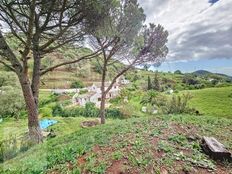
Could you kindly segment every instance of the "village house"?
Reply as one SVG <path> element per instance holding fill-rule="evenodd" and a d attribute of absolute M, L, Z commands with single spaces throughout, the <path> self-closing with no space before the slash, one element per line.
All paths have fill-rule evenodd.
<path fill-rule="evenodd" d="M 86 106 L 84 105 L 89 102 L 96 103 L 94 104 L 98 107 L 100 107 L 101 99 L 101 82 L 94 82 L 93 85 L 86 88 L 84 88 L 87 92 L 83 94 L 79 94 L 79 92 L 78 92 L 73 96 L 72 100 L 73 104 L 82 106 Z M 120 87 L 124 86 L 122 85 L 130 84 L 128 83 L 130 82 L 123 77 L 121 78 L 119 78 L 108 93 L 107 92 L 106 99 L 110 99 L 114 98 L 118 95 L 120 91 Z M 111 82 L 106 82 L 105 85 L 105 90 L 108 88 Z"/>

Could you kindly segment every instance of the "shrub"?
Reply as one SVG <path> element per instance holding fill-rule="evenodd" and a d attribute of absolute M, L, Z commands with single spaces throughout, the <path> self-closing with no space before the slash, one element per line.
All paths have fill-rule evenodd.
<path fill-rule="evenodd" d="M 122 113 L 122 118 L 130 118 L 133 114 L 133 112 L 135 109 L 133 106 L 127 103 L 128 104 L 123 105 L 120 109 L 121 115 Z"/>
<path fill-rule="evenodd" d="M 116 108 L 108 108 L 110 109 L 106 109 L 106 117 L 115 118 L 123 118 L 123 114 L 121 113 L 120 109 Z"/>
<path fill-rule="evenodd" d="M 0 141 L 0 163 L 2 163 L 7 160 L 14 158 L 20 152 L 24 152 L 28 150 L 32 145 L 32 143 L 25 137 L 24 137 L 17 139 L 16 136 L 12 136 L 2 141 Z"/>
<path fill-rule="evenodd" d="M 60 104 L 56 104 L 52 109 L 52 115 L 55 116 L 62 116 L 63 114 L 63 108 Z"/>
<path fill-rule="evenodd" d="M 7 140 L 1 142 L 0 145 L 0 153 L 1 151 L 0 158 L 0 162 L 4 162 L 4 161 L 12 158 L 16 156 L 17 154 L 17 144 L 16 137 L 12 137 Z"/>
<path fill-rule="evenodd" d="M 194 113 L 195 110 L 188 107 L 188 103 L 191 99 L 192 97 L 190 93 L 188 93 L 181 95 L 174 95 L 170 98 L 167 96 L 160 93 L 158 93 L 155 91 L 148 91 L 140 103 L 149 107 L 157 106 L 163 113 L 167 114 L 171 114 L 190 113 Z"/>
<path fill-rule="evenodd" d="M 227 96 L 230 98 L 232 98 L 232 92 Z"/>
<path fill-rule="evenodd" d="M 84 84 L 80 81 L 75 81 L 74 83 L 73 81 L 70 87 L 73 88 L 84 88 Z"/>
<path fill-rule="evenodd" d="M 84 94 L 88 92 L 88 90 L 80 90 L 79 95 Z"/>
<path fill-rule="evenodd" d="M 194 77 L 190 75 L 185 75 L 182 81 L 184 83 L 188 85 L 195 85 L 199 83 L 197 79 Z"/>
<path fill-rule="evenodd" d="M 56 94 L 53 94 L 49 95 L 47 98 L 47 96 L 41 99 L 40 98 L 39 105 L 40 108 L 48 104 L 53 102 L 57 102 L 58 100 L 58 96 L 60 95 Z"/>
<path fill-rule="evenodd" d="M 118 97 L 113 98 L 109 100 L 109 102 L 115 104 L 119 104 L 121 101 L 121 97 L 118 96 Z"/>
<path fill-rule="evenodd" d="M 90 117 L 98 117 L 99 115 L 99 109 L 95 107 L 95 104 L 90 102 L 88 103 L 86 103 L 85 106 L 83 116 Z"/>
<path fill-rule="evenodd" d="M 191 110 L 188 106 L 188 102 L 192 99 L 192 97 L 190 93 L 186 93 L 186 94 L 181 95 L 183 96 L 177 95 L 173 95 L 171 99 L 167 100 L 166 104 L 161 107 L 162 111 L 167 114 L 175 114 L 188 113 L 192 113 L 192 108 Z"/>
<path fill-rule="evenodd" d="M 52 114 L 53 116 L 70 117 L 76 117 L 80 116 L 87 117 L 98 117 L 100 113 L 100 109 L 96 107 L 95 107 L 94 103 L 86 103 L 85 107 L 79 107 L 63 108 L 62 105 L 58 104 L 53 107 L 52 110 Z M 106 117 L 111 118 L 123 118 L 123 113 L 119 110 L 121 109 L 115 108 L 109 108 L 107 109 L 106 110 Z"/>
<path fill-rule="evenodd" d="M 52 108 L 48 106 L 48 107 L 39 108 L 41 109 L 39 111 L 41 116 L 44 117 L 51 117 L 53 114 L 53 108 Z"/>
<path fill-rule="evenodd" d="M 76 117 L 80 116 L 87 117 L 98 117 L 99 115 L 99 109 L 95 107 L 94 103 L 86 103 L 85 107 L 75 107 L 63 108 L 62 105 L 58 104 L 53 107 L 52 111 L 52 115 L 54 116 L 71 117 Z"/>
<path fill-rule="evenodd" d="M 25 110 L 25 105 L 21 91 L 18 88 L 10 86 L 3 86 L 5 87 L 0 87 L 0 116 L 5 117 L 13 117 L 18 118 L 22 110 Z"/>

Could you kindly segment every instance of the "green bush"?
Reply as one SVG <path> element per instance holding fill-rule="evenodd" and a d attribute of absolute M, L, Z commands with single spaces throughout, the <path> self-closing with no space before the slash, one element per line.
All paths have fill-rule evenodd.
<path fill-rule="evenodd" d="M 73 81 L 70 87 L 73 88 L 84 88 L 84 84 L 80 81 L 75 81 L 74 83 Z"/>
<path fill-rule="evenodd" d="M 232 98 L 232 93 L 231 93 L 227 96 L 230 98 Z"/>
<path fill-rule="evenodd" d="M 95 107 L 94 103 L 86 103 L 85 107 L 79 107 L 63 108 L 62 105 L 58 104 L 53 107 L 52 110 L 52 114 L 53 116 L 70 117 L 76 117 L 80 116 L 87 117 L 99 117 L 100 111 L 100 109 L 96 107 Z M 111 118 L 123 118 L 123 115 L 120 109 L 113 108 L 110 108 L 106 109 L 106 117 Z"/>
<path fill-rule="evenodd" d="M 120 109 L 114 108 L 108 108 L 110 109 L 106 109 L 106 117 L 115 118 L 123 118 L 123 114 L 121 113 Z"/>
<path fill-rule="evenodd" d="M 51 117 L 53 114 L 53 108 L 52 108 L 48 106 L 49 107 L 46 107 L 40 108 L 39 112 L 42 117 Z"/>
<path fill-rule="evenodd" d="M 99 109 L 95 107 L 95 104 L 90 102 L 88 103 L 86 103 L 85 106 L 83 116 L 88 117 L 98 117 L 99 115 Z"/>
<path fill-rule="evenodd" d="M 2 141 L 0 141 L 0 163 L 2 163 L 7 160 L 14 158 L 18 153 L 27 151 L 32 145 L 28 140 L 24 137 L 17 139 L 16 136 L 10 136 L 9 138 Z"/>
<path fill-rule="evenodd" d="M 63 108 L 61 104 L 56 104 L 52 109 L 52 115 L 55 116 L 63 116 Z"/>
<path fill-rule="evenodd" d="M 187 113 L 192 114 L 195 110 L 189 108 L 188 103 L 192 98 L 191 94 L 189 93 L 188 93 L 181 95 L 177 95 L 173 94 L 171 98 L 170 97 L 157 92 L 152 90 L 147 92 L 140 103 L 147 106 L 154 106 L 159 108 L 163 113 L 168 114 L 176 114 Z"/>
<path fill-rule="evenodd" d="M 161 110 L 164 112 L 162 113 L 171 114 L 177 114 L 188 113 L 192 113 L 192 108 L 191 110 L 188 106 L 188 102 L 192 99 L 192 97 L 190 93 L 185 93 L 187 94 L 179 95 L 173 95 L 171 99 L 167 99 L 167 103 L 166 101 L 165 103 L 161 108 Z"/>
<path fill-rule="evenodd" d="M 46 105 L 50 103 L 57 102 L 58 100 L 58 96 L 60 95 L 56 94 L 53 94 L 49 95 L 47 98 L 47 96 L 41 99 L 40 99 L 39 103 L 39 107 L 41 108 Z"/>
<path fill-rule="evenodd" d="M 22 94 L 21 90 L 16 87 L 8 86 L 2 86 L 4 87 L 0 87 L 0 116 L 3 117 L 13 117 L 17 118 L 20 116 L 20 112 L 25 110 L 25 103 Z"/>
<path fill-rule="evenodd" d="M 125 119 L 132 117 L 135 110 L 134 106 L 133 106 L 128 103 L 124 105 L 120 108 L 120 113 L 122 114 L 122 118 L 126 118 Z"/>
<path fill-rule="evenodd" d="M 80 116 L 87 117 L 98 117 L 99 115 L 99 109 L 95 107 L 94 103 L 86 103 L 85 107 L 76 107 L 64 108 L 59 104 L 55 105 L 52 110 L 52 115 L 54 116 L 71 117 L 76 117 Z"/>
<path fill-rule="evenodd" d="M 80 90 L 79 95 L 84 94 L 88 92 L 88 90 Z"/>

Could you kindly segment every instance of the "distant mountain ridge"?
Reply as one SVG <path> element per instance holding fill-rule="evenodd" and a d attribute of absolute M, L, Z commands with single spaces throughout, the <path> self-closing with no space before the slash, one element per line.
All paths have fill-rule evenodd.
<path fill-rule="evenodd" d="M 214 73 L 204 70 L 199 70 L 192 72 L 192 74 L 197 75 L 205 75 L 212 74 Z"/>
<path fill-rule="evenodd" d="M 228 78 L 232 80 L 232 76 L 230 76 L 225 74 L 219 73 L 213 73 L 209 71 L 203 70 L 198 70 L 191 73 L 198 76 L 214 75 L 215 75 L 223 77 Z"/>

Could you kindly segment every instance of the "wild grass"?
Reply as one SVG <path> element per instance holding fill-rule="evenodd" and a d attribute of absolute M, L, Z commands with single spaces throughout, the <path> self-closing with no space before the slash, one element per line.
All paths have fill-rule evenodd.
<path fill-rule="evenodd" d="M 55 171 L 61 173 L 80 173 L 87 170 L 91 173 L 106 173 L 107 169 L 116 161 L 125 160 L 123 168 L 127 169 L 131 172 L 146 173 L 148 168 L 158 172 L 163 165 L 171 173 L 179 172 L 188 166 L 188 170 L 201 170 L 197 167 L 206 168 L 206 170 L 216 170 L 217 164 L 201 153 L 199 143 L 196 139 L 189 143 L 187 139 L 189 135 L 196 136 L 214 136 L 231 150 L 232 148 L 232 141 L 230 138 L 230 127 L 232 120 L 228 119 L 203 116 L 177 115 L 167 115 L 165 116 L 136 118 L 132 118 L 125 120 L 120 120 L 108 121 L 106 125 L 100 125 L 93 128 L 84 129 L 79 127 L 79 123 L 83 118 L 60 118 L 59 123 L 51 127 L 58 133 L 57 137 L 50 139 L 44 143 L 33 147 L 26 152 L 20 154 L 12 160 L 7 161 L 0 166 L 5 170 L 5 173 L 13 173 L 16 171 L 19 173 L 38 173 Z M 79 158 L 84 158 L 85 163 L 81 165 L 77 162 Z M 182 166 L 177 168 L 180 161 Z M 228 173 L 228 168 L 224 168 Z"/>
<path fill-rule="evenodd" d="M 193 96 L 193 97 L 190 102 L 190 106 L 191 106 L 197 109 L 200 113 L 208 115 L 210 115 L 218 117 L 222 117 L 231 118 L 232 120 L 232 97 L 229 96 L 232 94 L 232 87 L 223 87 L 221 88 L 210 88 L 198 90 L 192 90 L 190 91 Z"/>

